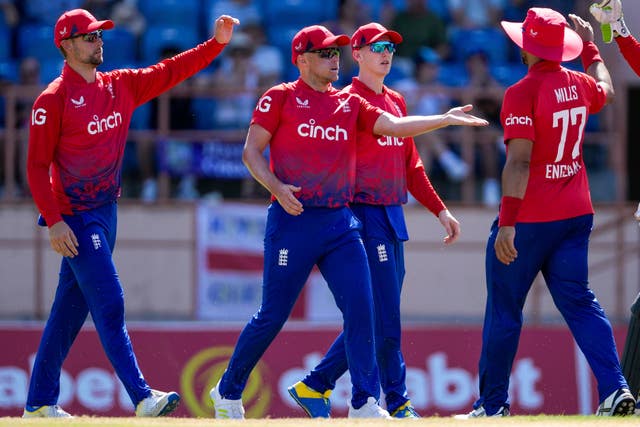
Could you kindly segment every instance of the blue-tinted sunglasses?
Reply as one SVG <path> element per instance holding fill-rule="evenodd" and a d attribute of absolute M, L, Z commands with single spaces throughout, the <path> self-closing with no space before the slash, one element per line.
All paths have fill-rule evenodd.
<path fill-rule="evenodd" d="M 394 43 L 387 41 L 383 41 L 379 42 L 376 42 L 368 44 L 369 47 L 371 52 L 378 53 L 382 53 L 385 49 L 390 53 L 394 53 L 396 50 L 396 46 Z"/>

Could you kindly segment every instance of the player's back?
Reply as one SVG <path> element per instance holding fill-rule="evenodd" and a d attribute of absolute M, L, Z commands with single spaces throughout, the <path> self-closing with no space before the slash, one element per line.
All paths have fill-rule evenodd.
<path fill-rule="evenodd" d="M 505 129 L 505 140 L 513 138 L 525 138 L 533 141 L 530 168 L 530 175 L 524 203 L 519 220 L 526 222 L 548 221 L 573 217 L 593 212 L 582 154 L 585 127 L 589 114 L 599 111 L 605 103 L 605 94 L 588 75 L 563 68 L 559 63 L 543 61 L 532 66 L 527 76 L 507 90 L 501 118 Z"/>

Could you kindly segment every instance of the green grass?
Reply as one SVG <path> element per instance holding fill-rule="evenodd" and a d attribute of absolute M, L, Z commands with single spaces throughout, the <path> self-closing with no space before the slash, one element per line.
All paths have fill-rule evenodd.
<path fill-rule="evenodd" d="M 282 418 L 278 419 L 249 419 L 242 421 L 187 418 L 158 418 L 154 419 L 89 417 L 83 416 L 72 419 L 40 419 L 0 418 L 0 427 L 33 426 L 91 426 L 114 427 L 186 427 L 204 426 L 229 427 L 311 427 L 328 425 L 338 427 L 345 427 L 388 426 L 390 421 L 384 420 L 356 420 L 340 418 L 330 420 L 318 419 L 313 420 L 309 419 Z M 640 416 L 607 418 L 591 416 L 514 416 L 503 418 L 493 419 L 489 418 L 472 420 L 458 420 L 448 417 L 430 417 L 417 420 L 393 421 L 407 423 L 412 427 L 429 426 L 444 426 L 448 427 L 469 426 L 479 426 L 483 427 L 498 426 L 527 426 L 540 427 L 595 426 L 599 427 L 612 426 L 640 426 Z"/>

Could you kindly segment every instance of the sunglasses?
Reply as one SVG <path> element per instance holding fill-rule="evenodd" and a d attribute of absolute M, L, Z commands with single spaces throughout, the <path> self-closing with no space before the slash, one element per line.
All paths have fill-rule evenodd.
<path fill-rule="evenodd" d="M 320 58 L 325 59 L 330 59 L 337 56 L 338 58 L 340 55 L 340 49 L 336 47 L 332 47 L 330 48 L 326 48 L 307 51 L 310 53 L 314 53 L 318 54 Z"/>
<path fill-rule="evenodd" d="M 97 30 L 95 31 L 90 33 L 80 34 L 70 37 L 70 39 L 80 38 L 81 37 L 83 41 L 91 43 L 95 43 L 98 39 L 102 39 L 103 30 Z"/>
<path fill-rule="evenodd" d="M 396 50 L 396 46 L 394 43 L 386 41 L 381 41 L 383 42 L 377 42 L 371 43 L 368 45 L 370 49 L 371 52 L 376 53 L 380 53 L 384 52 L 385 48 L 389 53 L 394 53 Z"/>

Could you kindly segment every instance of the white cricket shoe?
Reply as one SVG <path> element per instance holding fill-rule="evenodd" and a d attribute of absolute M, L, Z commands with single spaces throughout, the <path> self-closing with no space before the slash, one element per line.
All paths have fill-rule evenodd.
<path fill-rule="evenodd" d="M 625 416 L 634 414 L 636 402 L 629 390 L 624 388 L 622 388 L 615 391 L 606 398 L 598 407 L 596 414 L 598 416 Z"/>
<path fill-rule="evenodd" d="M 60 406 L 56 405 L 46 405 L 34 408 L 27 406 L 24 410 L 22 418 L 72 418 L 73 416 L 63 410 Z"/>
<path fill-rule="evenodd" d="M 352 407 L 350 402 L 349 405 L 348 418 L 374 418 L 389 419 L 393 419 L 387 411 L 379 406 L 378 402 L 376 401 L 374 397 L 368 397 L 367 402 L 360 408 L 356 409 Z"/>
<path fill-rule="evenodd" d="M 218 383 L 210 392 L 210 397 L 214 405 L 215 419 L 244 419 L 245 410 L 243 409 L 242 399 L 232 400 L 223 398 L 218 390 L 220 383 L 219 381 Z"/>
<path fill-rule="evenodd" d="M 174 392 L 163 392 L 156 390 L 151 390 L 151 395 L 138 403 L 135 410 L 136 417 L 158 417 L 167 415 L 175 410 L 179 403 L 180 397 L 178 393 Z"/>
<path fill-rule="evenodd" d="M 455 419 L 470 419 L 484 417 L 504 417 L 509 416 L 509 409 L 505 407 L 500 407 L 496 413 L 492 415 L 487 415 L 486 411 L 483 406 L 477 408 L 466 414 L 459 414 L 454 416 Z"/>

